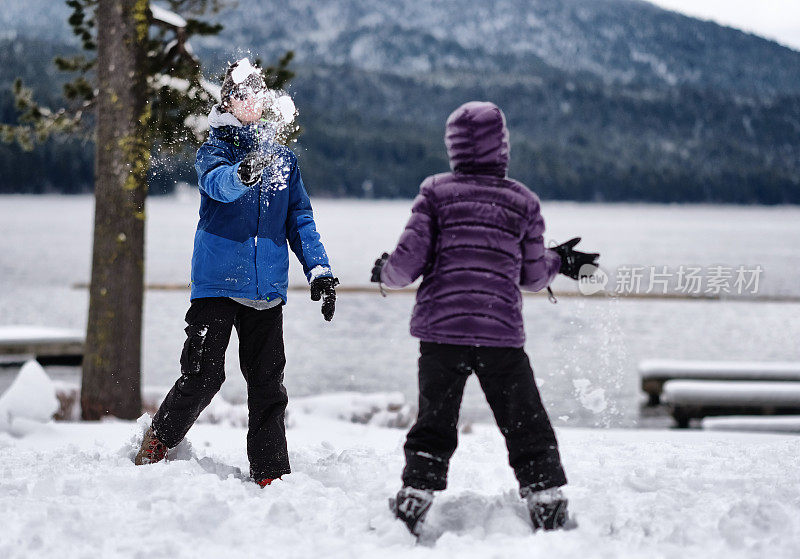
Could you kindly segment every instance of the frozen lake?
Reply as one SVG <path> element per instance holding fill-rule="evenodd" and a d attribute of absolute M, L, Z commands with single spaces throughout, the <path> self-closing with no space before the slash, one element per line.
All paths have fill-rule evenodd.
<path fill-rule="evenodd" d="M 797 302 L 657 300 L 562 298 L 557 306 L 542 298 L 526 298 L 524 311 L 528 336 L 527 347 L 549 412 L 556 425 L 636 425 L 640 398 L 635 364 L 645 358 L 800 361 L 800 306 Z M 601 261 L 609 271 L 621 266 L 666 267 L 695 266 L 762 267 L 759 295 L 800 297 L 800 249 L 800 208 L 575 204 L 544 202 L 543 211 L 548 227 L 547 237 L 562 241 L 581 234 L 584 247 L 603 253 Z M 285 313 L 287 357 L 286 384 L 291 397 L 340 390 L 378 391 L 399 390 L 412 399 L 416 393 L 416 341 L 407 332 L 414 295 L 394 293 L 385 299 L 370 293 L 340 295 L 333 324 L 323 323 L 318 306 L 300 291 L 291 291 Z M 28 324 L 84 329 L 89 293 L 72 285 L 89 282 L 93 201 L 90 196 L 0 196 L 0 325 Z M 345 286 L 366 286 L 372 262 L 382 251 L 392 249 L 409 213 L 410 201 L 360 201 L 315 199 L 314 204 L 318 225 L 335 271 Z M 146 280 L 150 283 L 188 284 L 192 243 L 199 201 L 196 192 L 183 192 L 171 198 L 151 198 L 148 203 Z M 149 385 L 171 385 L 177 376 L 189 290 L 146 292 L 142 378 Z M 230 400 L 243 400 L 244 383 L 239 372 L 234 334 L 228 352 L 228 379 L 222 391 Z M 468 383 L 463 416 L 471 420 L 487 420 L 490 414 L 474 379 Z M 294 260 L 292 278 L 296 285 L 305 282 Z M 0 371 L 0 389 L 14 370 Z M 569 280 L 560 279 L 555 289 L 571 287 Z M 52 369 L 52 374 L 75 375 L 74 371 Z"/>

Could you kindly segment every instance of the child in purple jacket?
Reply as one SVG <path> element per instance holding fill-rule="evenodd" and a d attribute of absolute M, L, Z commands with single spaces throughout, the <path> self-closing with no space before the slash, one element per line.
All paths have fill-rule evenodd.
<path fill-rule="evenodd" d="M 544 228 L 538 197 L 524 185 L 506 177 L 509 154 L 508 132 L 502 111 L 490 102 L 469 102 L 461 106 L 448 117 L 445 139 L 452 172 L 431 176 L 423 182 L 412 209 L 412 215 L 392 255 L 385 254 L 376 261 L 371 280 L 399 289 L 422 277 L 410 326 L 411 335 L 420 338 L 418 417 L 405 442 L 406 466 L 402 474 L 403 487 L 390 503 L 395 514 L 416 535 L 436 491 L 445 489 L 449 461 L 457 446 L 457 422 L 465 381 L 475 372 L 507 445 L 510 463 L 520 484 L 520 495 L 526 499 L 535 529 L 562 528 L 567 520 L 567 501 L 559 488 L 567 483 L 553 429 L 542 403 L 523 344 L 525 340 L 520 289 L 538 291 L 547 288 L 559 271 L 576 279 L 582 265 L 595 266 L 598 255 L 573 251 L 576 239 L 552 249 L 544 248 Z"/>

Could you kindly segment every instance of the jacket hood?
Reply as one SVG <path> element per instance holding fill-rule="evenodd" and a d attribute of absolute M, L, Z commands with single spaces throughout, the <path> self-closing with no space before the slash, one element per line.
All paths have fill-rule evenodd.
<path fill-rule="evenodd" d="M 488 175 L 506 177 L 509 158 L 509 137 L 504 114 L 496 105 L 490 102 L 473 101 L 463 104 L 450 115 L 446 124 L 445 142 L 452 170 L 457 173 Z"/>
<path fill-rule="evenodd" d="M 217 138 L 232 143 L 245 149 L 250 150 L 258 146 L 259 142 L 259 128 L 257 124 L 253 124 L 243 125 L 233 114 L 220 110 L 218 105 L 214 105 L 211 110 L 208 116 L 208 120 L 210 128 L 210 137 Z"/>
<path fill-rule="evenodd" d="M 232 114 L 228 112 L 220 111 L 219 105 L 215 104 L 212 108 L 208 116 L 209 127 L 218 128 L 226 126 L 241 127 L 244 125 Z"/>

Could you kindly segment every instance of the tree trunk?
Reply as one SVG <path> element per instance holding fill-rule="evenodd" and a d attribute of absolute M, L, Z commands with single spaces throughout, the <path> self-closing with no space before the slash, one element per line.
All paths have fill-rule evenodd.
<path fill-rule="evenodd" d="M 144 266 L 144 246 L 145 204 L 150 143 L 147 136 L 148 105 L 146 99 L 145 47 L 148 29 L 148 0 L 99 0 L 96 8 L 97 36 L 97 78 L 98 82 L 95 175 L 95 220 L 89 310 L 81 392 L 82 419 L 93 420 L 108 415 L 130 419 L 138 417 L 141 411 L 140 375 Z"/>

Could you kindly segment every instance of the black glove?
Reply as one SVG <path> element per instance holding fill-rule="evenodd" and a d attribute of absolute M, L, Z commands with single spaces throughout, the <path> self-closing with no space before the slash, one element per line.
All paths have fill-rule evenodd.
<path fill-rule="evenodd" d="M 335 311 L 335 305 L 336 297 L 335 286 L 339 284 L 339 279 L 332 277 L 318 277 L 312 281 L 310 285 L 312 301 L 318 301 L 322 298 L 322 304 L 321 311 L 326 321 L 331 321 Z"/>
<path fill-rule="evenodd" d="M 259 151 L 252 151 L 245 156 L 238 169 L 238 175 L 240 180 L 247 186 L 251 186 L 259 182 L 262 176 L 264 169 L 269 165 L 269 158 Z"/>
<path fill-rule="evenodd" d="M 551 248 L 558 253 L 561 259 L 561 266 L 558 272 L 578 281 L 581 267 L 588 264 L 594 266 L 595 270 L 598 266 L 597 261 L 599 257 L 599 253 L 586 253 L 573 250 L 573 247 L 577 245 L 582 238 L 576 237 L 560 245 Z"/>
<path fill-rule="evenodd" d="M 377 283 L 381 283 L 381 272 L 389 257 L 388 253 L 384 252 L 381 257 L 375 260 L 374 268 L 372 268 L 370 282 Z"/>

